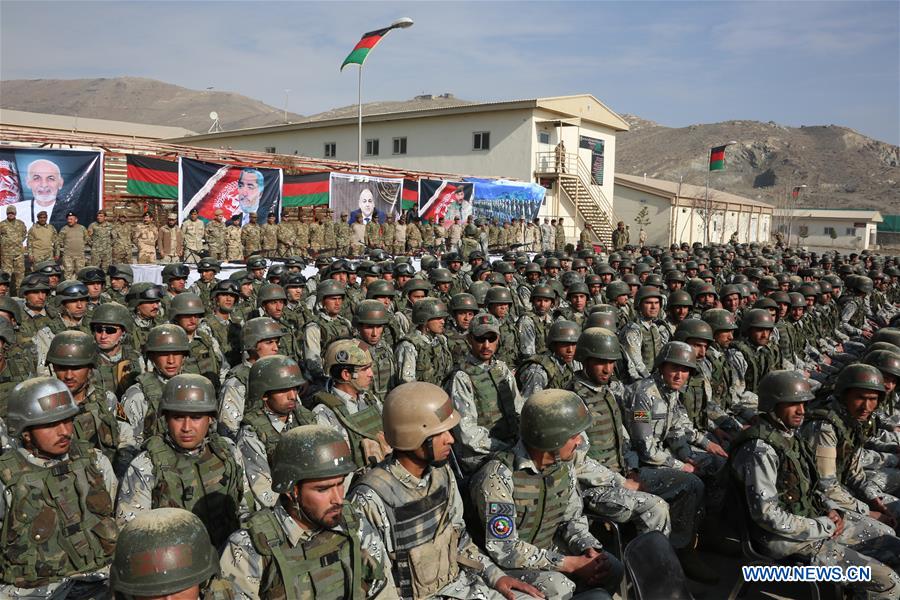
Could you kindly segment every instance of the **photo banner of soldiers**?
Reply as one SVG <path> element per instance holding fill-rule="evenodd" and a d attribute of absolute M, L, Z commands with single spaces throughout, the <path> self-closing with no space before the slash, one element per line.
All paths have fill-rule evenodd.
<path fill-rule="evenodd" d="M 497 219 L 502 223 L 507 222 L 514 218 L 530 221 L 537 217 L 545 197 L 546 189 L 539 184 L 507 180 L 495 180 L 475 178 L 466 178 L 465 182 L 474 183 L 474 193 L 473 208 L 475 217 L 491 220 Z"/>
<path fill-rule="evenodd" d="M 419 218 L 436 224 L 442 216 L 445 220 L 445 226 L 448 227 L 453 224 L 455 218 L 459 217 L 461 223 L 465 223 L 468 217 L 473 214 L 473 205 L 474 183 L 441 180 L 423 179 L 420 182 L 419 207 Z"/>
<path fill-rule="evenodd" d="M 215 211 L 221 209 L 226 220 L 237 214 L 242 216 L 241 225 L 248 223 L 251 211 L 257 213 L 257 223 L 265 223 L 269 213 L 280 214 L 283 171 L 279 169 L 260 168 L 248 166 L 224 165 L 179 157 L 179 223 L 187 218 L 191 210 L 196 208 L 204 222 L 215 219 Z"/>
<path fill-rule="evenodd" d="M 70 211 L 75 213 L 80 223 L 86 226 L 92 222 L 101 206 L 103 178 L 103 153 L 99 151 L 83 151 L 28 149 L 5 149 L 0 152 L 0 219 L 5 220 L 8 207 L 15 206 L 17 218 L 25 223 L 27 228 L 37 221 L 37 214 L 42 211 L 48 212 L 48 222 L 58 229 L 66 224 L 66 214 Z"/>
<path fill-rule="evenodd" d="M 348 223 L 354 223 L 357 215 L 363 215 L 363 222 L 367 223 L 374 218 L 380 223 L 384 223 L 387 215 L 391 214 L 398 218 L 400 214 L 402 179 L 382 178 L 363 175 L 352 175 L 340 173 L 331 173 L 330 190 L 330 206 L 334 214 L 334 218 L 338 219 L 341 213 L 349 213 Z"/>

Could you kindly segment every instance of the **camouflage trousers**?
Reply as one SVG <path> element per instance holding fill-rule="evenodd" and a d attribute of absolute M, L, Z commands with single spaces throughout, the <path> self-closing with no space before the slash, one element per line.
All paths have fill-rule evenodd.
<path fill-rule="evenodd" d="M 12 289 L 18 292 L 17 286 L 25 274 L 25 264 L 24 257 L 21 253 L 17 256 L 8 256 L 7 254 L 3 254 L 0 260 L 0 270 L 10 273 L 12 277 Z"/>
<path fill-rule="evenodd" d="M 591 516 L 601 517 L 620 524 L 629 522 L 633 523 L 640 534 L 649 531 L 658 531 L 668 536 L 671 530 L 671 523 L 668 504 L 659 496 L 641 491 L 636 491 L 628 489 L 623 486 L 604 486 L 585 489 L 582 495 L 585 513 Z"/>
<path fill-rule="evenodd" d="M 92 264 L 106 272 L 109 266 L 112 262 L 112 249 L 108 247 L 106 248 L 92 248 L 91 255 Z"/>
<path fill-rule="evenodd" d="M 81 254 L 76 255 L 66 255 L 62 257 L 62 267 L 65 279 L 70 280 L 75 278 L 77 271 L 83 268 L 86 264 L 85 255 Z"/>
<path fill-rule="evenodd" d="M 900 490 L 900 469 L 896 468 L 882 467 L 871 469 L 865 469 L 866 478 L 870 481 L 872 481 L 877 485 L 879 489 L 888 494 L 897 495 Z M 887 498 L 885 502 L 887 505 Z"/>
<path fill-rule="evenodd" d="M 133 259 L 132 248 L 130 247 L 114 247 L 112 251 L 112 262 L 119 264 L 130 264 Z"/>
<path fill-rule="evenodd" d="M 203 249 L 196 250 L 185 247 L 184 252 L 184 262 L 191 263 L 198 263 L 201 259 L 200 253 Z"/>
<path fill-rule="evenodd" d="M 209 258 L 219 261 L 223 260 L 225 253 L 224 248 L 217 247 L 211 246 L 209 249 Z"/>
<path fill-rule="evenodd" d="M 98 576 L 91 574 L 91 580 L 80 581 L 68 578 L 62 581 L 35 588 L 19 588 L 12 585 L 0 584 L 0 597 L 7 599 L 52 600 L 102 600 L 110 597 L 107 580 L 98 580 Z"/>
<path fill-rule="evenodd" d="M 900 539 L 895 536 L 892 528 L 869 517 L 856 513 L 846 512 L 844 516 L 844 530 L 839 536 L 825 540 L 802 542 L 773 541 L 764 545 L 766 554 L 775 558 L 781 558 L 793 554 L 797 554 L 808 557 L 812 565 L 849 567 L 854 566 L 871 566 L 871 581 L 852 584 L 870 593 L 868 598 L 889 599 L 895 600 L 900 598 L 900 578 L 896 571 L 900 564 Z"/>
<path fill-rule="evenodd" d="M 534 586 L 544 593 L 545 598 L 551 599 L 602 600 L 611 600 L 612 596 L 616 592 L 624 574 L 624 565 L 616 558 L 607 552 L 607 559 L 609 563 L 609 573 L 604 579 L 601 587 L 594 589 L 585 589 L 579 586 L 565 575 L 555 571 L 547 571 L 512 569 L 505 569 L 506 574 L 526 582 Z"/>

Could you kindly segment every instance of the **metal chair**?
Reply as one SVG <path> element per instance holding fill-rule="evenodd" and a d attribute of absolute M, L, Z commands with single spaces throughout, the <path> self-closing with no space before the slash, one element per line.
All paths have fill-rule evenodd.
<path fill-rule="evenodd" d="M 623 560 L 636 600 L 694 600 L 687 586 L 687 579 L 677 557 L 667 537 L 657 531 L 650 531 L 635 537 L 625 548 Z"/>

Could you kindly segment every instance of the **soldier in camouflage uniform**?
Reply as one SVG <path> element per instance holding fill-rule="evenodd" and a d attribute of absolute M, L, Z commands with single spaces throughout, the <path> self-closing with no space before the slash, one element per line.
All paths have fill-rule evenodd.
<path fill-rule="evenodd" d="M 16 206 L 8 206 L 6 220 L 0 223 L 0 268 L 12 275 L 11 287 L 17 290 L 20 283 L 25 275 L 24 246 L 26 240 L 27 232 L 25 225 L 22 221 L 16 218 Z"/>
<path fill-rule="evenodd" d="M 336 238 L 335 223 L 333 219 L 333 212 L 330 208 L 326 208 L 324 217 L 321 224 L 323 235 L 323 247 L 324 255 L 330 257 L 336 255 Z"/>
<path fill-rule="evenodd" d="M 380 539 L 367 519 L 344 501 L 344 479 L 355 470 L 349 448 L 333 430 L 315 424 L 293 428 L 285 433 L 271 451 L 273 486 L 280 501 L 255 513 L 240 530 L 231 536 L 221 558 L 222 575 L 235 587 L 239 599 L 281 597 L 379 599 L 397 598 L 392 580 L 386 573 L 387 554 Z M 328 565 L 310 568 L 310 556 L 335 556 Z"/>
<path fill-rule="evenodd" d="M 160 312 L 162 294 L 156 285 L 146 282 L 140 282 L 131 287 L 127 296 L 128 305 L 134 325 L 132 333 L 134 347 L 139 353 L 144 353 L 144 344 L 150 331 L 154 326 L 162 323 L 162 318 Z"/>
<path fill-rule="evenodd" d="M 38 357 L 39 373 L 43 374 L 47 372 L 40 369 L 46 369 L 45 358 L 55 335 L 67 330 L 79 330 L 85 333 L 89 332 L 89 322 L 86 317 L 88 300 L 88 292 L 86 286 L 77 280 L 68 280 L 59 284 L 56 289 L 57 296 L 60 300 L 59 313 L 48 321 L 46 325 L 34 334 L 33 340 L 37 350 Z"/>
<path fill-rule="evenodd" d="M 210 296 L 210 306 L 207 310 L 204 322 L 220 348 L 228 365 L 240 364 L 241 347 L 239 342 L 241 326 L 240 320 L 234 313 L 234 308 L 240 296 L 239 288 L 236 282 L 229 280 L 216 281 Z"/>
<path fill-rule="evenodd" d="M 422 248 L 428 252 L 434 252 L 435 244 L 435 238 L 434 225 L 427 221 L 420 221 L 419 228 L 422 238 Z"/>
<path fill-rule="evenodd" d="M 242 242 L 241 216 L 239 214 L 233 216 L 225 228 L 225 260 L 232 263 L 241 261 L 244 257 Z"/>
<path fill-rule="evenodd" d="M 205 310 L 199 297 L 189 292 L 180 293 L 172 300 L 171 309 L 166 315 L 170 321 L 183 329 L 187 335 L 189 342 L 189 356 L 185 364 L 185 372 L 190 373 L 197 373 L 209 379 L 218 391 L 224 377 L 227 373 L 229 367 L 221 347 L 213 335 L 209 327 L 203 320 Z"/>
<path fill-rule="evenodd" d="M 107 291 L 110 300 L 123 305 L 127 304 L 126 297 L 130 288 L 134 281 L 134 275 L 133 270 L 129 264 L 113 264 L 108 268 L 107 273 L 109 277 L 110 286 Z"/>
<path fill-rule="evenodd" d="M 87 230 L 91 252 L 92 263 L 96 265 L 101 269 L 105 271 L 112 262 L 113 230 L 112 224 L 107 221 L 107 216 L 105 210 L 100 210 L 97 214 L 97 218 L 95 222 L 91 223 Z"/>
<path fill-rule="evenodd" d="M 512 369 L 516 369 L 518 365 L 520 343 L 518 330 L 512 310 L 514 301 L 512 293 L 508 288 L 501 286 L 495 286 L 488 290 L 486 297 L 487 311 L 495 316 L 500 324 L 500 346 L 497 353 L 498 357 Z"/>
<path fill-rule="evenodd" d="M 393 255 L 398 256 L 406 253 L 407 234 L 408 228 L 405 215 L 402 214 L 395 226 L 394 236 L 395 235 L 393 248 L 389 250 Z"/>
<path fill-rule="evenodd" d="M 394 253 L 394 248 L 396 236 L 396 227 L 394 214 L 392 213 L 387 216 L 386 221 L 382 226 L 382 236 L 383 248 L 389 253 Z"/>
<path fill-rule="evenodd" d="M 245 260 L 251 256 L 262 252 L 262 231 L 257 221 L 257 212 L 251 212 L 249 216 L 249 222 L 243 226 L 241 233 L 241 242 L 243 249 L 243 256 Z"/>
<path fill-rule="evenodd" d="M 378 220 L 373 218 L 365 227 L 365 241 L 366 245 L 369 249 L 382 248 L 384 247 L 382 227 Z"/>
<path fill-rule="evenodd" d="M 415 328 L 399 342 L 396 348 L 399 381 L 405 383 L 416 381 L 422 381 L 440 385 L 453 368 L 452 356 L 448 347 L 446 338 L 443 334 L 445 326 L 445 320 L 449 315 L 446 304 L 434 298 L 425 298 L 416 302 L 412 309 L 412 322 Z"/>
<path fill-rule="evenodd" d="M 143 264 L 152 264 L 156 262 L 157 252 L 158 230 L 152 221 L 152 217 L 149 212 L 144 212 L 142 223 L 136 226 L 133 231 L 133 242 L 138 250 L 137 262 Z"/>
<path fill-rule="evenodd" d="M 849 584 L 874 598 L 900 598 L 900 580 L 896 572 L 900 562 L 900 542 L 889 527 L 855 511 L 839 512 L 820 486 L 816 454 L 798 434 L 806 412 L 806 404 L 814 398 L 807 381 L 794 371 L 771 371 L 759 383 L 759 416 L 752 426 L 740 434 L 732 445 L 731 469 L 743 494 L 742 507 L 750 519 L 752 540 L 765 555 L 777 560 L 793 555 L 806 556 L 812 565 L 866 566 L 871 568 L 871 581 Z"/>
<path fill-rule="evenodd" d="M 262 254 L 267 258 L 275 258 L 277 255 L 278 241 L 278 226 L 276 223 L 276 216 L 274 212 L 270 212 L 267 217 L 267 223 L 261 226 L 260 238 Z"/>
<path fill-rule="evenodd" d="M 109 294 L 105 291 L 106 281 L 106 273 L 98 267 L 92 266 L 88 266 L 81 269 L 76 275 L 77 280 L 85 284 L 88 291 L 88 300 L 86 316 L 90 318 L 96 308 L 102 304 L 112 300 Z"/>
<path fill-rule="evenodd" d="M 294 233 L 295 237 L 294 242 L 294 249 L 300 256 L 305 257 L 311 256 L 310 251 L 310 239 L 309 235 L 310 231 L 309 216 L 305 214 L 301 219 L 294 223 Z"/>
<path fill-rule="evenodd" d="M 321 217 L 317 215 L 314 208 L 312 216 L 312 220 L 309 224 L 309 240 L 310 256 L 318 256 L 324 248 L 324 229 L 321 221 Z"/>
<path fill-rule="evenodd" d="M 207 245 L 209 253 L 209 257 L 220 262 L 225 259 L 226 247 L 226 228 L 224 220 L 224 212 L 220 209 L 216 209 L 214 215 L 214 219 L 206 224 L 204 232 L 204 240 Z"/>
<path fill-rule="evenodd" d="M 538 594 L 534 587 L 507 576 L 481 552 L 468 536 L 463 518 L 463 506 L 453 474 L 447 463 L 454 440 L 450 430 L 459 423 L 460 418 L 447 395 L 437 386 L 422 382 L 399 385 L 389 394 L 384 406 L 383 418 L 386 442 L 395 450 L 384 461 L 354 481 L 350 494 L 352 504 L 372 525 L 392 560 L 385 559 L 385 569 L 391 571 L 400 598 L 407 600 L 426 598 L 484 598 L 492 600 L 513 596 L 513 591 Z M 397 518 L 405 514 L 413 514 L 413 518 Z"/>
<path fill-rule="evenodd" d="M 224 381 L 219 397 L 219 408 L 217 425 L 219 433 L 236 441 L 247 406 L 249 375 L 254 364 L 263 358 L 279 354 L 278 341 L 285 333 L 282 327 L 272 319 L 267 317 L 257 317 L 247 321 L 240 330 L 240 347 L 242 351 L 242 362 L 230 369 Z"/>
<path fill-rule="evenodd" d="M 766 309 L 751 309 L 743 317 L 741 321 L 741 329 L 744 335 L 742 339 L 732 342 L 732 347 L 738 351 L 731 355 L 732 365 L 739 377 L 744 380 L 746 390 L 755 393 L 757 385 L 765 373 L 776 369 L 780 362 L 777 344 L 770 342 L 772 332 L 775 328 L 775 320 Z"/>
<path fill-rule="evenodd" d="M 21 344 L 19 344 L 17 336 L 12 324 L 4 319 L 0 319 L 0 397 L 7 399 L 15 385 L 35 376 L 36 356 L 29 357 Z M 3 440 L 0 434 L 0 449 L 7 449 L 7 440 Z M 4 307 L 0 306 L 0 312 Z"/>
<path fill-rule="evenodd" d="M 663 297 L 659 290 L 653 286 L 642 286 L 635 295 L 634 303 L 639 315 L 637 320 L 626 325 L 620 334 L 620 339 L 625 356 L 628 370 L 628 377 L 630 381 L 637 381 L 648 377 L 658 354 L 665 343 L 669 341 L 669 331 L 663 320 L 659 318 L 660 310 Z"/>
<path fill-rule="evenodd" d="M 117 399 L 143 370 L 143 363 L 140 353 L 134 349 L 127 330 L 132 327 L 132 320 L 126 307 L 115 302 L 110 302 L 97 307 L 91 318 L 91 331 L 98 350 L 95 378 L 96 386 L 114 394 Z"/>
<path fill-rule="evenodd" d="M 544 354 L 547 350 L 546 335 L 553 321 L 551 312 L 557 296 L 551 287 L 544 285 L 536 285 L 530 292 L 531 311 L 524 314 L 518 320 L 517 327 L 519 334 L 519 359 L 524 360 L 536 355 Z"/>
<path fill-rule="evenodd" d="M 420 226 L 421 224 L 414 221 L 407 224 L 407 249 L 410 254 L 416 254 L 423 244 L 423 235 Z"/>
<path fill-rule="evenodd" d="M 581 334 L 581 327 L 572 321 L 558 320 L 551 325 L 548 331 L 547 340 L 549 352 L 535 355 L 521 363 L 517 371 L 516 376 L 524 396 L 529 397 L 540 390 L 552 388 L 561 389 L 567 389 L 570 385 L 576 371 L 581 369 L 580 363 L 575 359 L 576 345 Z"/>
<path fill-rule="evenodd" d="M 300 336 L 300 332 L 284 309 L 287 301 L 287 295 L 281 286 L 273 284 L 264 284 L 261 288 L 257 298 L 258 314 L 272 319 L 281 326 L 285 333 L 278 341 L 279 352 L 299 362 L 303 359 L 303 341 Z"/>
<path fill-rule="evenodd" d="M 591 417 L 581 399 L 572 392 L 560 390 L 544 390 L 529 398 L 522 407 L 521 432 L 516 446 L 496 455 L 475 475 L 469 487 L 487 553 L 494 562 L 513 576 L 533 584 L 549 598 L 571 597 L 578 591 L 583 598 L 610 598 L 622 578 L 624 570 L 620 562 L 604 550 L 600 542 L 590 533 L 573 461 L 584 430 L 591 425 Z M 532 511 L 535 496 L 543 499 L 542 510 Z"/>
<path fill-rule="evenodd" d="M 217 282 L 216 275 L 221 269 L 220 265 L 214 260 L 207 258 L 202 258 L 197 263 L 197 268 L 200 278 L 189 287 L 188 291 L 198 295 L 203 301 L 205 307 L 209 310 L 211 307 L 211 292 Z"/>
<path fill-rule="evenodd" d="M 350 225 L 347 220 L 348 216 L 346 212 L 342 212 L 340 216 L 340 221 L 335 224 L 335 242 L 337 249 L 335 255 L 340 256 L 347 257 L 351 255 L 350 241 L 351 237 Z"/>
<path fill-rule="evenodd" d="M 352 323 L 357 337 L 369 346 L 368 350 L 372 357 L 373 381 L 368 390 L 381 404 L 389 391 L 396 385 L 396 366 L 394 354 L 394 342 L 388 340 L 384 334 L 391 321 L 391 315 L 384 303 L 376 299 L 367 299 L 359 303 L 354 309 Z"/>
<path fill-rule="evenodd" d="M 199 218 L 199 213 L 196 209 L 192 209 L 189 214 L 189 218 L 181 224 L 181 229 L 183 238 L 184 256 L 184 262 L 195 263 L 199 262 L 203 248 L 205 233 L 206 233 L 204 224 Z"/>
<path fill-rule="evenodd" d="M 129 264 L 133 262 L 133 228 L 131 224 L 127 222 L 125 214 L 119 213 L 117 217 L 117 221 L 112 227 L 111 237 L 112 241 L 112 255 L 111 262 L 119 264 Z"/>
<path fill-rule="evenodd" d="M 452 318 L 448 320 L 445 332 L 454 364 L 461 364 L 469 353 L 469 346 L 467 338 L 472 320 L 479 311 L 479 307 L 474 297 L 467 293 L 459 293 L 453 295 L 448 306 Z"/>
<path fill-rule="evenodd" d="M 239 528 L 239 518 L 248 513 L 247 500 L 249 493 L 243 471 L 241 457 L 234 446 L 213 431 L 217 404 L 212 384 L 203 376 L 191 374 L 178 374 L 166 382 L 159 403 L 162 432 L 149 437 L 144 444 L 145 450 L 132 461 L 121 481 L 116 504 L 116 517 L 120 526 L 149 510 L 162 507 L 183 508 L 199 516 L 216 547 L 223 547 L 229 536 Z M 185 493 L 189 489 L 195 493 Z"/>
<path fill-rule="evenodd" d="M 295 360 L 281 355 L 268 355 L 254 361 L 246 375 L 246 390 L 247 406 L 241 417 L 240 432 L 237 436 L 237 446 L 242 456 L 251 492 L 256 503 L 264 507 L 274 507 L 279 497 L 272 490 L 272 475 L 269 462 L 272 458 L 279 440 L 289 431 L 297 427 L 314 423 L 314 416 L 301 403 L 301 398 L 307 387 L 307 382 Z"/>
<path fill-rule="evenodd" d="M 77 223 L 77 216 L 71 210 L 67 215 L 67 224 L 59 231 L 58 243 L 63 269 L 67 278 L 74 278 L 76 272 L 85 266 L 86 259 L 87 231 L 83 226 Z"/>
<path fill-rule="evenodd" d="M 713 398 L 731 415 L 745 426 L 756 413 L 757 399 L 756 394 L 747 390 L 742 374 L 735 369 L 733 355 L 740 352 L 731 346 L 737 325 L 733 314 L 723 309 L 711 309 L 703 312 L 703 320 L 709 324 L 713 333 L 713 342 L 707 347 L 707 358 L 710 364 L 710 378 Z"/>
<path fill-rule="evenodd" d="M 27 251 L 26 256 L 32 265 L 48 260 L 54 260 L 58 255 L 58 234 L 55 228 L 47 223 L 47 215 L 46 211 L 40 211 L 38 215 L 37 223 L 34 223 L 27 233 L 26 244 Z"/>
<path fill-rule="evenodd" d="M 465 338 L 469 350 L 457 369 L 447 379 L 446 389 L 461 417 L 455 449 L 456 457 L 465 473 L 474 473 L 493 453 L 510 448 L 517 439 L 519 417 L 524 401 L 510 368 L 503 362 L 495 358 L 501 335 L 498 322 L 492 315 L 480 314 L 472 320 Z"/>
<path fill-rule="evenodd" d="M 65 384 L 54 378 L 38 377 L 19 384 L 9 395 L 5 419 L 9 434 L 16 442 L 16 447 L 4 453 L 0 460 L 0 516 L 6 539 L 0 559 L 0 597 L 29 599 L 100 597 L 105 594 L 107 574 L 118 532 L 113 513 L 113 499 L 116 495 L 117 481 L 109 461 L 101 452 L 74 438 L 74 418 L 80 412 Z"/>
<path fill-rule="evenodd" d="M 303 332 L 303 357 L 306 371 L 313 377 L 321 381 L 326 377 L 322 364 L 322 354 L 330 342 L 340 337 L 350 337 L 352 329 L 350 322 L 340 314 L 346 295 L 346 286 L 338 280 L 325 280 L 320 283 L 316 290 L 316 297 L 318 308 L 314 314 L 312 320 L 305 325 Z"/>

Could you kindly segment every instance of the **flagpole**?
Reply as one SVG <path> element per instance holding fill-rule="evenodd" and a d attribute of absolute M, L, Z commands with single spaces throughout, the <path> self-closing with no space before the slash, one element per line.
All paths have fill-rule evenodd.
<path fill-rule="evenodd" d="M 362 140 L 362 114 L 361 95 L 362 77 L 363 63 L 360 62 L 358 72 L 358 150 L 357 171 L 361 173 Z"/>
<path fill-rule="evenodd" d="M 705 220 L 704 245 L 709 246 L 709 229 L 711 225 L 710 221 L 711 217 L 710 213 L 709 192 L 710 166 L 712 147 L 710 147 L 708 151 L 706 174 L 705 195 Z"/>

